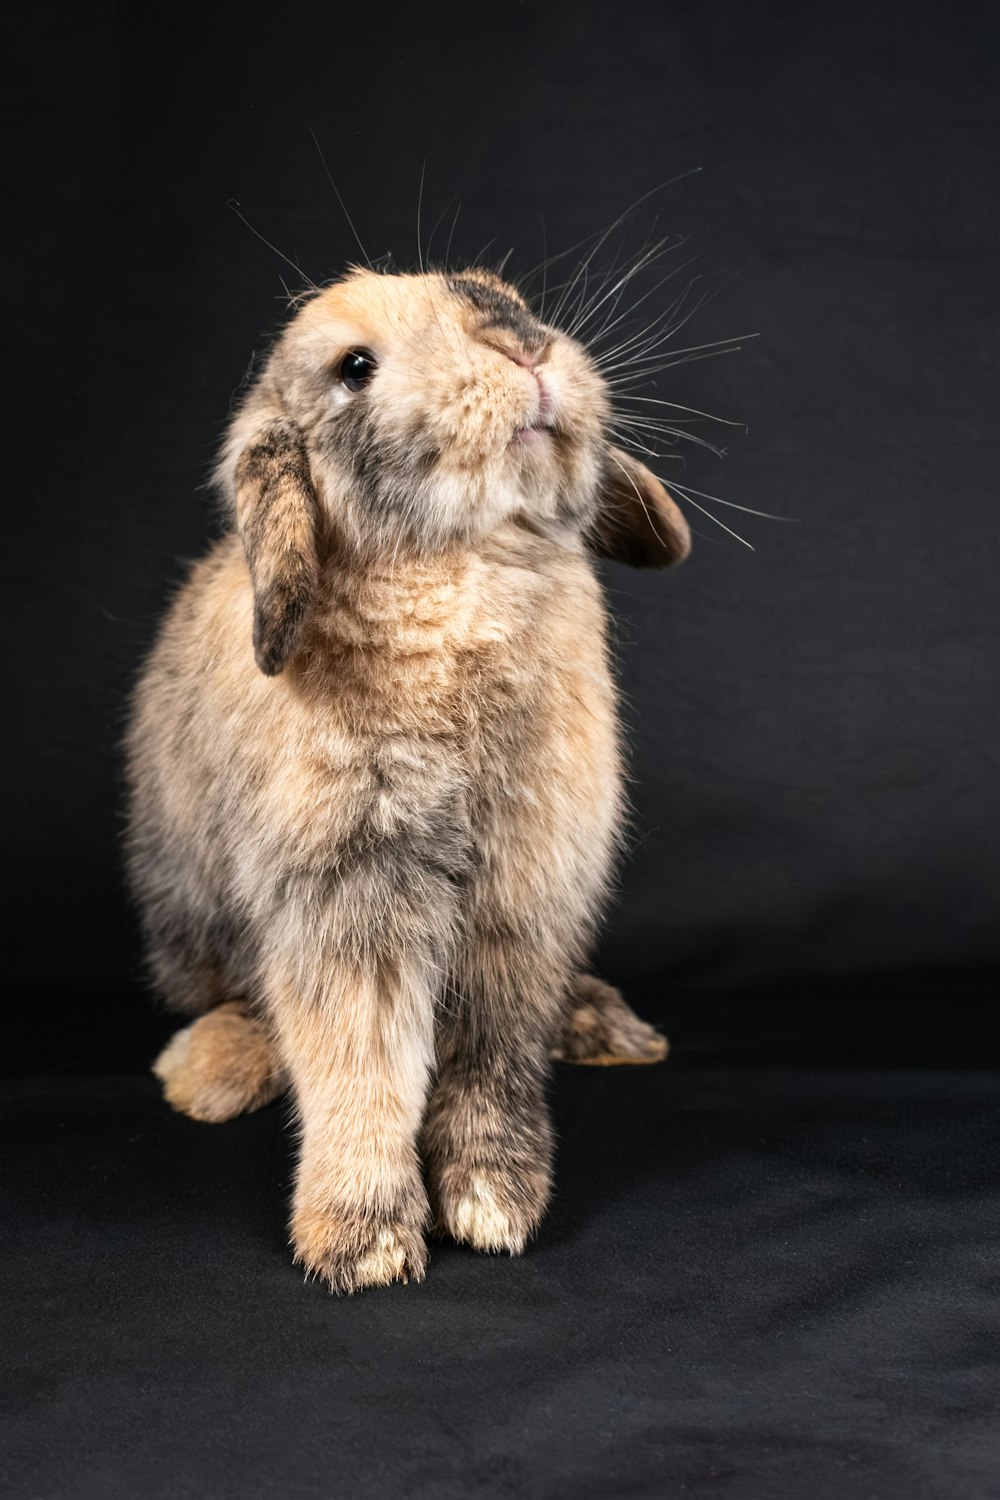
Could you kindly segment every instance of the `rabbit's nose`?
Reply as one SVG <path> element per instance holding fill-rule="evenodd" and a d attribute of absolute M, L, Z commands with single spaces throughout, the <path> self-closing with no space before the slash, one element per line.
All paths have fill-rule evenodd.
<path fill-rule="evenodd" d="M 534 371 L 540 359 L 540 352 L 527 353 L 522 349 L 506 350 L 502 351 L 515 363 L 522 367 Z"/>
<path fill-rule="evenodd" d="M 481 335 L 482 341 L 488 347 L 502 354 L 520 367 L 533 371 L 543 359 L 549 348 L 551 340 L 547 335 L 540 344 L 529 347 L 520 339 L 505 330 L 491 328 L 485 336 Z"/>

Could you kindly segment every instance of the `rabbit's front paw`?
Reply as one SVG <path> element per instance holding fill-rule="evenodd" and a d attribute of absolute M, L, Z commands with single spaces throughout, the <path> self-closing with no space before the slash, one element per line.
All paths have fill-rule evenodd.
<path fill-rule="evenodd" d="M 506 1251 L 512 1255 L 522 1254 L 528 1239 L 538 1228 L 548 1201 L 552 1177 L 548 1167 L 540 1164 L 496 1165 L 468 1165 L 454 1162 L 433 1175 L 437 1230 L 477 1250 L 489 1252 Z"/>
<path fill-rule="evenodd" d="M 341 1216 L 300 1207 L 295 1213 L 291 1227 L 296 1263 L 304 1266 L 307 1277 L 323 1281 L 337 1294 L 349 1294 L 367 1287 L 388 1285 L 394 1282 L 423 1281 L 425 1273 L 427 1254 L 421 1223 L 372 1215 Z"/>

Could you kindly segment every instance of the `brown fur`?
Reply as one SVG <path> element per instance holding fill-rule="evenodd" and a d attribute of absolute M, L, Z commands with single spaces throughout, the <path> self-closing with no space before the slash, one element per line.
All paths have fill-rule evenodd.
<path fill-rule="evenodd" d="M 626 461 L 630 488 L 662 514 L 664 491 L 645 469 L 608 448 L 606 390 L 583 349 L 535 321 L 517 293 L 481 271 L 459 279 L 354 274 L 311 300 L 289 327 L 231 427 L 219 473 L 237 525 L 195 569 L 172 607 L 137 690 L 129 736 L 131 874 L 144 914 L 154 977 L 171 1005 L 197 1017 L 156 1064 L 172 1103 L 199 1118 L 222 1118 L 265 1101 L 290 1079 L 302 1129 L 291 1233 L 298 1260 L 337 1291 L 424 1275 L 424 1229 L 430 1223 L 477 1248 L 519 1251 L 538 1224 L 551 1188 L 551 1133 L 542 1090 L 607 886 L 622 816 L 621 761 L 602 598 L 583 540 L 632 537 L 617 475 Z M 609 1014 L 600 1052 L 631 1056 L 651 1043 L 634 1016 L 591 988 L 582 999 Z M 349 394 L 336 374 L 346 352 L 371 349 L 378 362 L 371 386 Z M 665 563 L 684 553 L 678 531 L 656 541 Z M 585 1061 L 579 1022 L 567 1044 Z"/>
<path fill-rule="evenodd" d="M 164 1084 L 164 1095 L 172 1107 L 194 1119 L 217 1123 L 271 1104 L 288 1086 L 288 1076 L 269 1031 L 242 1001 L 221 1004 L 175 1034 L 152 1067 Z M 662 1061 L 670 1051 L 667 1038 L 636 1016 L 617 989 L 590 975 L 580 974 L 570 988 L 559 1038 L 551 1053 L 554 1059 L 585 1065 L 639 1065 Z"/>
<path fill-rule="evenodd" d="M 649 1064 L 665 1060 L 669 1050 L 667 1038 L 636 1016 L 618 990 L 593 976 L 580 976 L 573 997 L 573 1002 L 558 1046 L 552 1055 L 565 1061 L 589 1065 Z"/>

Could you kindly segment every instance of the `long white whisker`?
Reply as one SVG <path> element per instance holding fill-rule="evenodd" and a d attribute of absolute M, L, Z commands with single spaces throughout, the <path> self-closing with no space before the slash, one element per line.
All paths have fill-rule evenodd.
<path fill-rule="evenodd" d="M 567 290 L 560 299 L 553 320 L 559 317 L 567 301 L 571 291 L 578 281 L 581 274 L 586 274 L 591 263 L 608 238 L 632 209 L 630 209 L 610 225 L 598 239 L 569 281 Z M 576 316 L 578 319 L 586 305 L 584 298 L 579 298 Z M 640 252 L 640 258 L 645 251 L 649 236 Z M 667 242 L 662 240 L 656 248 L 661 249 Z"/>
<path fill-rule="evenodd" d="M 739 541 L 750 550 L 756 550 L 748 541 L 726 525 L 708 510 L 702 506 L 687 493 L 686 487 L 675 481 L 670 481 L 666 487 L 670 488 L 670 484 L 684 495 L 687 502 L 693 506 L 729 534 Z"/>
<path fill-rule="evenodd" d="M 312 127 L 308 127 L 311 136 L 320 158 L 325 173 L 343 212 L 364 259 L 369 269 L 373 269 L 372 264 L 345 203 L 328 166 L 323 152 L 317 137 Z"/>
<path fill-rule="evenodd" d="M 653 449 L 632 434 L 627 434 L 617 431 L 613 426 L 609 426 L 607 430 L 624 449 L 637 451 L 655 461 L 664 459 L 664 455 Z"/>
<path fill-rule="evenodd" d="M 629 357 L 634 362 L 642 362 L 671 339 L 705 304 L 710 298 L 704 293 L 687 313 L 678 317 L 692 288 L 700 277 L 694 277 L 685 287 L 661 316 L 654 320 L 649 327 L 622 341 L 619 345 L 596 356 L 602 367 L 612 358 L 620 358 L 622 354 L 631 350 Z"/>
<path fill-rule="evenodd" d="M 450 258 L 452 242 L 459 215 L 462 205 L 460 199 L 451 225 L 446 249 L 445 262 L 446 266 L 450 265 Z"/>
<path fill-rule="evenodd" d="M 767 519 L 799 525 L 801 518 L 781 516 L 761 511 L 729 501 L 715 495 L 710 494 L 672 480 L 674 487 L 686 493 L 689 492 L 711 500 L 716 503 Z"/>
<path fill-rule="evenodd" d="M 685 354 L 629 373 L 606 380 L 606 384 L 612 388 L 631 383 L 639 376 L 650 377 L 683 363 L 692 362 L 740 351 L 743 344 L 736 343 L 725 347 L 711 348 L 702 353 Z M 628 362 L 625 362 L 620 368 L 629 370 Z"/>
<path fill-rule="evenodd" d="M 606 282 L 615 273 L 624 245 L 619 245 L 614 252 L 610 265 L 604 273 L 604 277 L 594 294 L 594 301 L 600 295 Z M 652 232 L 652 227 L 635 256 L 635 268 L 643 260 L 649 249 Z M 576 320 L 570 323 L 569 331 L 578 326 L 579 322 L 588 310 L 586 299 L 581 299 L 578 305 Z M 601 247 L 602 241 L 598 240 L 589 257 L 582 263 L 587 266 Z"/>
<path fill-rule="evenodd" d="M 701 172 L 702 167 L 695 167 L 657 185 L 636 199 L 614 220 L 609 224 L 606 230 L 597 232 L 601 242 L 642 205 L 649 198 L 660 191 L 664 191 L 675 184 Z M 571 255 L 593 239 L 595 235 L 589 234 L 560 252 L 555 252 L 539 265 L 532 268 L 526 273 L 526 280 L 535 275 L 546 265 L 550 265 Z"/>
<path fill-rule="evenodd" d="M 613 453 L 609 452 L 608 455 L 625 476 L 635 493 L 653 533 L 665 548 L 668 544 L 659 531 L 636 483 L 632 476 L 625 467 L 616 457 Z"/>
<path fill-rule="evenodd" d="M 431 265 L 431 254 L 434 237 L 443 220 L 450 209 L 455 200 L 453 196 L 447 203 L 439 215 L 432 228 L 428 242 L 426 255 L 428 267 Z"/>
<path fill-rule="evenodd" d="M 667 254 L 687 243 L 683 237 L 671 242 L 665 240 L 654 246 L 620 277 L 609 290 L 600 295 L 578 320 L 571 330 L 573 336 L 577 336 L 593 315 L 616 293 L 619 300 L 627 285 L 642 271 L 663 254 Z M 693 258 L 687 262 L 675 268 L 648 290 L 621 317 L 629 316 L 664 284 L 682 271 L 697 258 Z M 596 336 L 598 340 L 621 321 L 620 317 L 610 324 L 606 321 Z M 610 317 L 614 314 L 616 303 L 612 307 Z"/>
<path fill-rule="evenodd" d="M 609 266 L 605 269 L 591 298 L 582 297 L 578 299 L 577 311 L 567 330 L 572 336 L 576 336 L 595 311 L 609 299 L 614 298 L 608 317 L 612 316 L 626 286 L 643 270 L 684 243 L 683 237 L 673 238 L 665 237 L 651 243 L 653 232 L 656 226 L 655 222 L 631 263 L 621 274 L 611 288 L 606 289 L 608 281 L 616 275 L 619 259 L 623 246 L 616 249 Z"/>
<path fill-rule="evenodd" d="M 544 325 L 545 319 L 544 314 L 547 285 L 547 241 L 544 214 L 540 213 L 543 244 L 542 285 L 539 312 L 539 322 Z"/>
<path fill-rule="evenodd" d="M 421 274 L 425 270 L 421 241 L 421 216 L 426 166 L 426 158 L 424 158 L 422 164 L 418 197 L 416 224 L 416 233 L 418 257 L 418 264 Z"/>
<path fill-rule="evenodd" d="M 624 332 L 618 343 L 594 355 L 595 359 L 606 361 L 647 340 L 651 346 L 665 323 L 670 324 L 672 319 L 680 310 L 700 276 L 694 276 L 666 308 L 646 325 L 633 332 Z M 616 318 L 609 318 L 589 341 L 589 347 L 593 351 L 600 347 L 601 342 L 627 319 L 633 316 L 638 307 L 670 280 L 695 262 L 696 256 L 677 267 L 660 280 L 624 312 Z M 662 337 L 670 337 L 680 324 L 668 326 Z"/>
<path fill-rule="evenodd" d="M 675 427 L 651 426 L 641 422 L 629 421 L 619 414 L 615 420 L 629 431 L 644 434 L 648 440 L 666 442 L 672 439 L 673 443 L 685 441 L 706 449 L 719 458 L 724 458 L 727 452 L 699 434 L 685 431 Z"/>
<path fill-rule="evenodd" d="M 661 398 L 643 396 L 635 394 L 622 393 L 616 399 L 621 400 L 636 401 L 651 404 L 660 405 L 691 413 L 696 416 L 727 425 L 746 428 L 746 424 L 737 420 L 728 419 Z"/>
<path fill-rule="evenodd" d="M 743 340 L 759 337 L 759 334 L 752 334 L 731 336 L 706 342 L 698 345 L 681 347 L 670 351 L 671 360 L 677 356 L 713 349 L 720 349 L 726 346 L 734 345 Z M 629 366 L 638 374 L 647 373 L 646 367 L 648 363 L 648 359 L 644 357 L 639 357 L 626 361 L 619 361 L 617 365 L 600 365 L 602 371 Z"/>
<path fill-rule="evenodd" d="M 650 353 L 654 349 L 659 347 L 683 327 L 702 308 L 712 301 L 718 295 L 719 289 L 714 291 L 705 292 L 690 311 L 676 323 L 666 329 L 658 339 L 648 345 L 646 353 Z M 691 287 L 701 277 L 696 277 L 691 280 L 688 285 L 668 310 L 668 316 L 672 313 L 674 308 L 680 309 Z"/>
<path fill-rule="evenodd" d="M 484 244 L 472 262 L 472 266 L 477 266 L 486 252 L 495 241 L 496 236 L 494 235 Z"/>
<path fill-rule="evenodd" d="M 244 215 L 237 200 L 229 198 L 226 205 L 258 239 L 296 271 L 299 276 L 304 278 L 313 291 L 318 292 L 320 289 L 318 285 L 302 271 L 301 267 L 257 230 Z"/>

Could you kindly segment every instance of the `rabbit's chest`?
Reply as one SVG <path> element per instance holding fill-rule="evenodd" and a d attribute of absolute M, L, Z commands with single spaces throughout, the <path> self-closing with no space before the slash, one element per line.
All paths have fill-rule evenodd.
<path fill-rule="evenodd" d="M 622 773 L 615 688 L 608 664 L 603 600 L 588 566 L 561 568 L 516 637 L 483 662 L 477 715 L 470 737 L 468 776 L 470 818 L 483 886 L 506 906 L 530 910 L 572 890 L 575 903 L 589 903 L 588 889 L 602 886 L 622 811 Z"/>
<path fill-rule="evenodd" d="M 619 778 L 614 695 L 606 661 L 603 602 L 589 568 L 562 559 L 554 573 L 481 561 L 458 578 L 441 577 L 369 582 L 364 594 L 342 600 L 332 623 L 336 643 L 330 709 L 313 750 L 313 827 L 319 840 L 323 823 L 338 841 L 386 844 L 417 829 L 463 850 L 476 868 L 503 860 L 526 861 L 520 845 L 562 859 L 580 839 L 603 841 L 614 816 Z"/>
<path fill-rule="evenodd" d="M 562 556 L 550 571 L 477 559 L 457 577 L 434 575 L 371 582 L 338 610 L 333 626 L 338 646 L 334 661 L 336 716 L 340 729 L 377 752 L 409 744 L 473 778 L 495 764 L 512 772 L 530 757 L 532 748 L 562 738 L 580 742 L 592 722 L 602 722 L 615 713 L 606 656 L 604 603 L 589 567 Z"/>
<path fill-rule="evenodd" d="M 469 897 L 533 911 L 565 897 L 575 909 L 589 904 L 591 891 L 603 886 L 621 812 L 621 775 L 615 690 L 608 666 L 603 601 L 589 566 L 562 559 L 552 574 L 509 567 L 484 568 L 476 578 L 459 630 L 444 630 L 433 651 L 399 661 L 396 672 L 407 683 L 405 719 L 392 734 L 383 732 L 400 702 L 394 693 L 386 699 L 388 720 L 371 738 L 371 758 L 387 781 L 379 793 L 381 807 L 398 819 L 397 827 L 434 827 L 442 844 L 466 851 L 466 870 L 474 875 Z"/>

